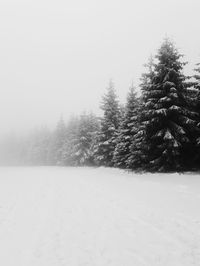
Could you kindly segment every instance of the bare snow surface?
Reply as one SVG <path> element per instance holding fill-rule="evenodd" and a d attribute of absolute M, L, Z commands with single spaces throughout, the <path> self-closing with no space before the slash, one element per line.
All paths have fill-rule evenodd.
<path fill-rule="evenodd" d="M 172 174 L 156 175 L 139 175 L 114 169 L 37 167 L 33 168 L 19 168 L 0 168 L 0 265 L 5 266 L 136 266 L 144 265 L 153 266 L 185 266 L 200 265 L 200 176 L 191 174 L 185 175 Z"/>

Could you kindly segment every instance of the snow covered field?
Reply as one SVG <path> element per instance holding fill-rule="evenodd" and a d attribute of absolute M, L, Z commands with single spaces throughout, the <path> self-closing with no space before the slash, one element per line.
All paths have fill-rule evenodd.
<path fill-rule="evenodd" d="M 129 174 L 116 169 L 92 168 L 59 168 L 53 167 L 19 168 L 0 168 L 0 265 L 5 266 L 135 266 L 143 265 L 154 266 L 185 266 L 200 265 L 200 175 L 143 175 Z"/>

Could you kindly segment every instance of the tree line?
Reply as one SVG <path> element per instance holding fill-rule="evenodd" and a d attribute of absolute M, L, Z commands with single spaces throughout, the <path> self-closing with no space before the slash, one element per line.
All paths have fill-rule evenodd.
<path fill-rule="evenodd" d="M 91 113 L 72 117 L 67 124 L 62 117 L 53 131 L 43 128 L 37 130 L 26 138 L 14 138 L 12 134 L 1 142 L 1 161 L 15 164 L 78 166 L 101 166 L 116 167 L 135 171 L 166 172 L 199 170 L 200 166 L 200 64 L 197 64 L 192 76 L 185 76 L 183 68 L 187 64 L 181 60 L 183 56 L 169 39 L 165 39 L 155 56 L 150 58 L 146 65 L 146 72 L 142 74 L 140 87 L 141 95 L 136 94 L 137 89 L 133 85 L 129 90 L 125 107 L 120 105 L 112 81 L 108 86 L 106 94 L 102 98 L 101 108 L 104 116 L 98 117 Z"/>

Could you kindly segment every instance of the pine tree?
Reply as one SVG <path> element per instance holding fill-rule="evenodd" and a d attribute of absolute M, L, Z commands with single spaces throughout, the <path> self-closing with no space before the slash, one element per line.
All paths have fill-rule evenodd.
<path fill-rule="evenodd" d="M 93 163 L 93 151 L 92 151 L 94 136 L 98 129 L 98 122 L 96 117 L 92 114 L 87 115 L 85 113 L 80 116 L 79 124 L 76 136 L 73 141 L 73 145 L 74 145 L 73 151 L 71 155 L 74 165 L 82 166 L 85 165 L 92 165 Z"/>
<path fill-rule="evenodd" d="M 140 171 L 143 170 L 145 162 L 145 132 L 144 125 L 142 122 L 141 115 L 143 111 L 143 106 L 141 100 L 142 99 L 138 99 L 137 112 L 133 118 L 131 118 L 135 121 L 134 124 L 132 136 L 130 141 L 130 145 L 129 149 L 130 151 L 129 155 L 126 161 L 126 168 L 136 171 Z"/>
<path fill-rule="evenodd" d="M 193 85 L 192 94 L 192 98 L 190 94 L 190 99 L 192 100 L 191 104 L 194 104 L 195 108 L 195 109 L 198 113 L 199 114 L 198 121 L 200 124 L 200 63 L 198 63 L 197 65 L 196 63 L 196 68 L 194 69 L 195 73 L 194 77 L 193 75 L 194 81 L 192 84 Z"/>
<path fill-rule="evenodd" d="M 76 164 L 74 160 L 74 156 L 73 156 L 75 152 L 74 151 L 75 142 L 77 139 L 78 130 L 79 126 L 79 117 L 73 116 L 72 116 L 68 122 L 66 126 L 66 135 L 64 143 L 62 149 L 62 161 L 64 165 L 69 166 L 73 166 Z"/>
<path fill-rule="evenodd" d="M 96 139 L 98 134 L 100 130 L 100 121 L 98 117 L 91 113 L 88 117 L 89 121 L 88 126 L 89 127 L 88 134 L 88 153 L 87 164 L 91 165 L 95 165 L 95 151 Z"/>
<path fill-rule="evenodd" d="M 96 139 L 97 143 L 96 142 L 94 154 L 96 163 L 99 165 L 109 166 L 113 166 L 113 160 L 112 162 L 113 157 L 114 149 L 115 151 L 117 132 L 119 127 L 120 119 L 120 111 L 118 102 L 113 83 L 111 81 L 110 83 L 107 92 L 103 97 L 101 108 L 103 111 L 103 118 L 101 119 L 100 130 L 100 131 Z"/>
<path fill-rule="evenodd" d="M 194 76 L 195 80 L 195 87 L 199 89 L 200 89 L 200 63 L 197 63 L 196 66 L 196 68 L 194 69 L 196 73 L 195 74 Z"/>
<path fill-rule="evenodd" d="M 51 133 L 46 127 L 42 127 L 33 131 L 26 142 L 26 163 L 33 165 L 48 165 L 48 151 L 51 139 Z"/>
<path fill-rule="evenodd" d="M 194 147 L 193 150 L 194 155 L 192 159 L 195 159 L 193 160 L 197 169 L 199 169 L 200 167 L 200 63 L 196 64 L 195 70 L 194 68 L 195 74 L 193 77 L 194 79 L 193 86 L 189 100 L 191 106 L 193 106 L 193 108 L 197 114 L 197 125 L 198 129 L 196 131 L 194 135 L 195 143 L 193 146 Z"/>
<path fill-rule="evenodd" d="M 137 132 L 137 126 L 138 104 L 138 100 L 136 94 L 135 89 L 132 85 L 128 94 L 127 99 L 127 103 L 125 108 L 125 112 L 119 128 L 119 133 L 117 138 L 116 141 L 117 142 L 114 153 L 113 162 L 115 167 L 126 168 L 127 168 L 127 160 L 130 155 L 130 148 L 132 141 L 133 143 L 134 136 Z"/>
<path fill-rule="evenodd" d="M 66 135 L 65 142 L 63 146 L 62 160 L 64 163 L 64 165 L 76 166 L 93 165 L 94 163 L 93 155 L 93 151 L 95 136 L 99 129 L 99 122 L 97 118 L 94 114 L 90 113 L 90 114 L 83 113 L 80 117 L 72 117 L 67 125 L 66 130 Z"/>
<path fill-rule="evenodd" d="M 127 160 L 127 167 L 135 171 L 141 171 L 144 169 L 147 162 L 147 151 L 148 149 L 146 141 L 146 135 L 144 114 L 146 113 L 145 108 L 145 102 L 143 94 L 142 94 L 139 99 L 138 103 L 137 112 L 135 119 L 135 125 L 136 123 L 135 129 L 134 136 L 131 141 L 130 152 L 130 154 Z M 148 70 L 146 72 L 142 74 L 140 87 L 142 92 L 147 90 L 151 86 L 154 75 L 154 60 L 152 56 L 148 59 L 148 63 L 143 66 Z"/>
<path fill-rule="evenodd" d="M 186 88 L 184 83 L 186 79 L 183 73 L 183 69 L 184 63 L 179 59 L 182 57 L 172 43 L 167 38 L 163 43 L 156 56 L 157 62 L 154 71 L 155 73 L 151 83 L 143 91 L 143 96 L 145 107 L 144 111 L 142 115 L 145 126 L 145 140 L 148 146 L 148 150 L 146 154 L 148 159 L 147 164 L 147 170 L 152 171 L 179 171 L 183 169 L 183 155 L 186 147 L 190 141 L 188 133 L 193 127 L 194 129 L 196 123 L 194 119 L 195 114 L 188 108 L 184 95 Z"/>
<path fill-rule="evenodd" d="M 63 158 L 62 154 L 63 152 L 63 148 L 66 138 L 66 127 L 65 123 L 63 119 L 63 117 L 61 117 L 57 124 L 56 129 L 54 133 L 54 136 L 52 140 L 52 152 L 51 150 L 52 156 L 52 163 L 55 165 L 63 165 Z"/>

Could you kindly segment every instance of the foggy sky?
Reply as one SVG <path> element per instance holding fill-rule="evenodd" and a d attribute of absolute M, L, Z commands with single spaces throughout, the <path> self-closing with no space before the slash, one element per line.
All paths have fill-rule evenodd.
<path fill-rule="evenodd" d="M 200 18 L 199 14 L 200 0 L 120 0 L 70 0 L 0 0 L 0 131 L 27 129 L 41 124 L 54 125 L 59 118 L 61 114 L 67 119 L 71 113 L 79 113 L 83 110 L 91 110 L 98 113 L 100 100 L 110 79 L 114 81 L 117 92 L 123 102 L 131 82 L 138 84 L 143 67 L 151 53 L 154 54 L 159 47 L 163 39 L 167 36 L 173 39 L 182 53 L 186 55 L 185 59 L 191 62 L 186 71 L 191 72 L 195 63 L 200 62 Z"/>

